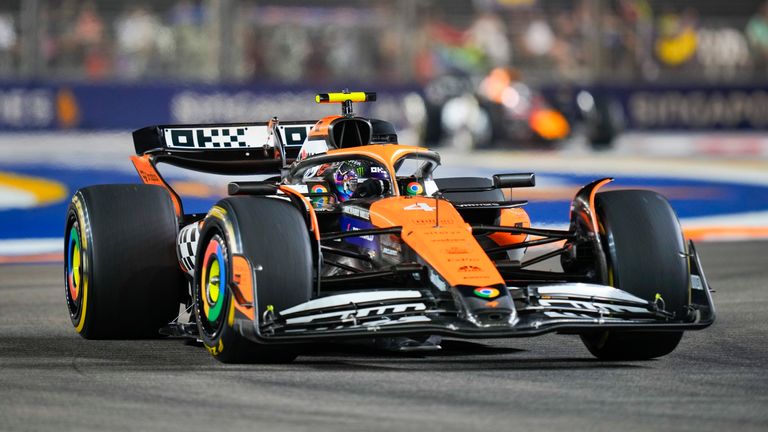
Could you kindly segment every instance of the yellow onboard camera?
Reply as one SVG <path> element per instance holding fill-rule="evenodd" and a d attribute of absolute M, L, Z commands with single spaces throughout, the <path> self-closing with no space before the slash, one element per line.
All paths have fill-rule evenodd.
<path fill-rule="evenodd" d="M 342 103 L 342 115 L 347 116 L 353 116 L 354 114 L 352 110 L 352 102 L 371 102 L 376 101 L 377 96 L 375 92 L 354 92 L 342 91 L 344 92 L 324 93 L 317 94 L 315 98 L 316 103 Z"/>

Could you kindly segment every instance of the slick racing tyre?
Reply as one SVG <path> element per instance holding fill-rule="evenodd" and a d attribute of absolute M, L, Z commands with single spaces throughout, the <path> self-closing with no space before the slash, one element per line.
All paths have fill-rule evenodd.
<path fill-rule="evenodd" d="M 277 312 L 310 300 L 312 284 L 312 254 L 308 230 L 300 212 L 286 201 L 271 198 L 242 196 L 223 199 L 211 210 L 204 223 L 197 251 L 193 294 L 200 337 L 208 351 L 219 360 L 226 363 L 280 363 L 292 361 L 297 355 L 297 347 L 284 344 L 260 344 L 244 338 L 234 327 L 235 309 L 231 286 L 233 271 L 233 254 L 238 253 L 246 258 L 256 270 L 253 274 L 256 291 L 256 305 L 255 318 L 259 320 L 268 306 Z"/>
<path fill-rule="evenodd" d="M 608 280 L 603 282 L 647 300 L 655 302 L 674 315 L 674 319 L 679 320 L 685 316 L 689 302 L 689 263 L 684 239 L 676 214 L 666 199 L 655 192 L 639 190 L 621 190 L 600 193 L 596 195 L 595 205 L 608 265 Z M 670 353 L 676 348 L 682 336 L 683 331 L 608 331 L 582 335 L 582 340 L 591 353 L 598 358 L 608 360 L 636 360 L 656 358 Z"/>
<path fill-rule="evenodd" d="M 178 315 L 180 302 L 179 294 L 186 283 L 178 263 L 175 248 L 178 225 L 172 202 L 168 193 L 161 186 L 137 185 L 104 185 L 87 187 L 77 191 L 67 210 L 64 247 L 65 255 L 65 295 L 71 321 L 79 334 L 89 339 L 134 338 L 151 338 L 160 336 L 158 330 Z"/>

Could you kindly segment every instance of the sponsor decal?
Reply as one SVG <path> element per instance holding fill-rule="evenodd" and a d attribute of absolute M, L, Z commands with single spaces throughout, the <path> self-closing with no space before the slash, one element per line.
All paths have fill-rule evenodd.
<path fill-rule="evenodd" d="M 446 253 L 451 255 L 462 254 L 467 254 L 468 252 L 469 251 L 465 248 L 453 246 L 446 249 Z"/>
<path fill-rule="evenodd" d="M 369 242 L 373 242 L 375 236 L 371 235 L 363 235 L 359 237 L 359 238 L 363 239 Z M 350 224 L 347 224 L 346 229 L 346 231 L 360 231 L 361 229 Z"/>
<path fill-rule="evenodd" d="M 145 170 L 141 168 L 138 168 L 138 172 L 142 180 L 146 184 L 157 184 L 162 181 L 158 175 L 150 171 Z"/>
<path fill-rule="evenodd" d="M 478 262 L 482 261 L 478 258 L 474 257 L 463 257 L 461 258 L 448 258 L 446 262 L 464 263 L 471 263 Z"/>
<path fill-rule="evenodd" d="M 385 246 L 382 246 L 382 248 L 381 253 L 387 255 L 396 256 L 400 253 L 396 250 Z"/>
<path fill-rule="evenodd" d="M 328 191 L 328 189 L 324 186 L 320 184 L 317 184 L 311 187 L 311 193 L 327 193 Z"/>
<path fill-rule="evenodd" d="M 418 182 L 414 181 L 409 183 L 406 187 L 406 191 L 407 195 L 413 196 L 418 195 L 423 195 L 424 191 L 424 189 L 422 185 Z"/>
<path fill-rule="evenodd" d="M 655 89 L 648 91 L 631 91 L 626 103 L 627 110 L 634 125 L 643 128 L 689 128 L 693 129 L 722 127 L 729 128 L 747 127 L 752 128 L 762 128 L 768 125 L 768 94 L 763 89 L 755 88 L 711 90 L 690 88 L 677 90 Z"/>
<path fill-rule="evenodd" d="M 447 289 L 447 285 L 443 278 L 438 275 L 435 271 L 430 268 L 429 271 L 429 279 L 430 281 L 438 290 L 442 291 L 446 291 Z"/>
<path fill-rule="evenodd" d="M 540 305 L 546 307 L 567 307 L 575 309 L 581 309 L 589 313 L 599 313 L 603 314 L 618 313 L 631 313 L 646 314 L 651 313 L 649 310 L 643 307 L 621 306 L 605 303 L 571 300 L 544 299 L 540 300 Z"/>
<path fill-rule="evenodd" d="M 268 137 L 267 126 L 229 126 L 227 127 L 183 128 L 168 128 L 163 130 L 164 139 L 168 148 L 186 149 L 197 148 L 215 149 L 220 148 L 262 148 Z"/>
<path fill-rule="evenodd" d="M 457 231 L 446 231 L 446 225 L 458 223 L 455 219 L 446 217 L 446 218 L 440 217 L 440 223 L 442 226 L 437 229 L 431 230 L 424 230 L 421 234 L 428 236 L 433 237 L 432 241 L 441 241 L 445 242 L 456 241 L 453 239 L 449 239 L 445 240 L 438 238 L 442 236 L 456 235 Z M 409 220 L 410 223 L 416 225 L 429 225 L 434 228 L 436 221 L 435 217 L 429 216 L 425 218 L 414 218 Z M 462 237 L 462 241 L 464 241 Z"/>
<path fill-rule="evenodd" d="M 392 235 L 386 236 L 379 236 L 381 252 L 388 259 L 393 262 L 398 262 L 400 255 L 402 252 L 402 244 L 400 241 L 399 237 Z"/>
<path fill-rule="evenodd" d="M 351 215 L 360 218 L 368 220 L 370 219 L 370 215 L 368 210 L 363 208 L 351 206 L 347 206 L 342 209 L 343 213 Z"/>
<path fill-rule="evenodd" d="M 317 321 L 334 321 L 332 320 L 342 321 L 341 325 L 352 326 L 364 325 L 359 320 L 366 318 L 372 318 L 395 314 L 401 314 L 407 312 L 416 312 L 425 311 L 428 307 L 423 303 L 406 303 L 408 304 L 386 305 L 363 308 L 359 308 L 341 311 L 327 312 L 322 312 L 311 315 L 295 317 L 295 318 L 288 316 L 285 321 L 289 325 L 296 325 L 310 323 Z"/>
<path fill-rule="evenodd" d="M 455 207 L 462 208 L 477 208 L 494 207 L 498 206 L 498 204 L 494 202 L 479 202 L 475 203 L 465 203 L 455 204 Z"/>
<path fill-rule="evenodd" d="M 413 210 L 419 211 L 424 211 L 431 212 L 435 210 L 435 207 L 431 207 L 426 203 L 421 202 L 419 203 L 414 204 L 404 207 L 404 210 L 414 211 Z"/>
<path fill-rule="evenodd" d="M 301 184 L 298 184 L 294 185 L 282 185 L 280 186 L 286 187 L 300 193 L 304 194 L 309 192 L 308 187 L 307 185 Z"/>
<path fill-rule="evenodd" d="M 353 231 L 366 230 L 374 227 L 369 222 L 365 221 L 345 215 L 341 215 L 339 223 L 343 231 Z M 358 237 L 352 237 L 344 238 L 343 241 L 347 243 L 353 244 L 359 247 L 374 251 L 378 250 L 378 245 L 373 235 L 365 235 Z"/>
<path fill-rule="evenodd" d="M 477 272 L 481 271 L 481 268 L 473 265 L 466 265 L 459 267 L 458 271 L 461 272 Z"/>
<path fill-rule="evenodd" d="M 474 289 L 474 294 L 478 296 L 478 297 L 490 299 L 499 296 L 500 293 L 498 289 L 487 287 L 480 287 L 482 288 L 478 288 Z"/>
<path fill-rule="evenodd" d="M 441 238 L 431 239 L 432 242 L 437 243 L 457 243 L 461 242 L 462 243 L 466 240 L 462 237 L 456 237 L 452 238 Z M 455 233 L 448 233 L 450 234 L 445 234 L 448 235 L 455 235 Z M 425 234 L 429 234 L 431 233 L 427 233 Z"/>
<path fill-rule="evenodd" d="M 314 209 L 319 210 L 324 210 L 328 206 L 330 202 L 330 198 L 327 196 L 316 196 L 314 197 L 310 197 L 310 201 L 312 204 Z M 328 189 L 325 185 L 321 184 L 314 184 L 309 187 L 309 193 L 319 194 L 328 193 Z"/>
<path fill-rule="evenodd" d="M 302 146 L 307 138 L 308 132 L 312 125 L 306 124 L 307 125 L 291 126 L 280 126 L 279 129 L 282 134 L 281 138 L 286 147 L 291 147 Z"/>

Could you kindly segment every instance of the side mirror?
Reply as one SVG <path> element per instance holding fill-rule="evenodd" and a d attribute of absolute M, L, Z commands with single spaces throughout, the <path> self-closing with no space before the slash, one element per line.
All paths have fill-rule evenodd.
<path fill-rule="evenodd" d="M 273 195 L 277 193 L 278 187 L 276 184 L 272 183 L 252 181 L 252 182 L 244 181 L 246 182 L 230 182 L 228 185 L 228 195 Z"/>
<path fill-rule="evenodd" d="M 512 188 L 531 187 L 535 186 L 535 173 L 509 173 L 507 174 L 497 174 L 492 176 L 494 188 Z"/>

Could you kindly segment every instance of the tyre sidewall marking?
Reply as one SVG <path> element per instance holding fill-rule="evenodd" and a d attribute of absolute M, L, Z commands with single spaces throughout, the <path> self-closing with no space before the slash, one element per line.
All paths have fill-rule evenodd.
<path fill-rule="evenodd" d="M 81 290 L 82 301 L 80 311 L 81 311 L 79 320 L 75 326 L 77 332 L 81 334 L 85 326 L 88 307 L 90 260 L 90 250 L 88 238 L 89 231 L 88 226 L 89 221 L 83 205 L 80 192 L 73 197 L 73 203 L 75 208 L 76 218 L 78 223 L 81 249 Z"/>
<path fill-rule="evenodd" d="M 67 274 L 68 292 L 73 303 L 76 303 L 80 297 L 80 288 L 82 279 L 79 273 L 81 268 L 81 261 L 82 263 L 79 229 L 79 224 L 75 221 L 69 231 L 66 253 L 67 253 Z"/>
<path fill-rule="evenodd" d="M 201 299 L 206 319 L 213 324 L 221 315 L 221 310 L 226 299 L 226 294 L 225 292 L 229 277 L 228 264 L 226 254 L 226 246 L 221 243 L 225 241 L 219 236 L 215 234 L 209 242 L 203 257 L 203 262 L 201 278 Z M 220 278 L 217 287 L 216 299 L 213 299 L 213 295 L 211 291 L 211 279 L 213 276 L 214 265 L 216 265 L 216 276 Z"/>
<path fill-rule="evenodd" d="M 226 303 L 234 302 L 227 286 L 220 286 L 220 300 L 223 308 L 230 306 L 231 310 L 221 312 L 226 313 L 217 329 L 210 335 L 202 322 L 208 319 L 203 310 L 206 295 L 202 284 L 205 283 L 202 267 L 201 272 L 197 277 L 200 281 L 195 284 L 195 289 L 199 291 L 195 296 L 195 301 L 199 326 L 204 346 L 211 355 L 218 356 L 223 352 L 225 344 L 223 339 L 227 338 L 227 332 L 226 328 L 230 321 L 229 316 L 235 309 Z M 229 258 L 233 252 L 234 228 L 232 223 L 227 216 L 227 210 L 219 206 L 214 206 L 206 218 L 201 230 L 201 245 L 208 245 L 217 235 L 222 243 L 222 247 L 226 250 L 224 254 Z M 232 274 L 231 259 L 225 259 L 223 265 L 228 276 Z"/>

